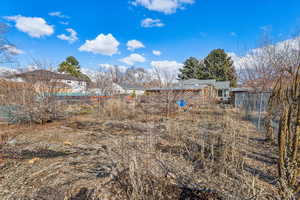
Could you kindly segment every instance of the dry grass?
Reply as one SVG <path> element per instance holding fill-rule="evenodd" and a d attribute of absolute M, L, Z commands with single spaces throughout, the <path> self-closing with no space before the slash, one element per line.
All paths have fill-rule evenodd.
<path fill-rule="evenodd" d="M 263 134 L 256 132 L 254 126 L 245 121 L 233 110 L 220 108 L 214 105 L 207 105 L 194 108 L 188 111 L 178 111 L 166 118 L 165 113 L 157 114 L 152 111 L 157 105 L 150 102 L 135 102 L 127 103 L 113 100 L 96 109 L 94 113 L 76 116 L 67 121 L 57 122 L 43 126 L 38 126 L 35 130 L 31 128 L 15 129 L 11 127 L 5 127 L 0 131 L 9 135 L 2 151 L 6 161 L 1 168 L 0 176 L 2 180 L 0 184 L 0 199 L 22 198 L 35 199 L 104 199 L 132 199 L 136 200 L 165 199 L 272 199 L 277 197 L 276 176 L 276 160 L 274 148 L 262 142 L 264 138 Z M 12 139 L 16 140 L 11 144 Z M 30 161 L 35 158 L 40 159 Z"/>
<path fill-rule="evenodd" d="M 35 81 L 35 78 L 28 82 L 22 82 L 18 83 L 0 80 L 0 108 L 5 107 L 5 115 L 7 115 L 7 120 L 11 123 L 46 123 L 50 121 L 56 120 L 64 117 L 64 105 L 60 102 L 56 100 L 54 94 L 61 92 L 57 87 L 60 82 L 51 81 L 46 77 L 37 77 Z M 43 81 L 39 81 L 39 78 L 46 79 Z M 4 115 L 2 109 L 1 111 L 0 116 Z"/>

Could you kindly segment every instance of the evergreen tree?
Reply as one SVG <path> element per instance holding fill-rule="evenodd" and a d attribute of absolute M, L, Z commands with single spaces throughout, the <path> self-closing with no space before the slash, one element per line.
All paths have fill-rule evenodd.
<path fill-rule="evenodd" d="M 193 57 L 189 57 L 184 63 L 184 65 L 182 69 L 179 69 L 180 73 L 178 76 L 179 79 L 183 80 L 187 79 L 196 78 L 197 71 L 199 70 L 200 64 L 199 60 Z"/>
<path fill-rule="evenodd" d="M 89 77 L 85 74 L 83 74 L 80 70 L 80 65 L 76 58 L 72 56 L 68 56 L 65 61 L 62 62 L 59 66 L 58 71 L 60 72 L 64 72 L 69 74 L 75 77 L 84 79 L 88 81 L 89 82 L 91 81 Z"/>
<path fill-rule="evenodd" d="M 236 73 L 234 68 L 232 59 L 226 53 L 223 49 L 216 49 L 212 51 L 211 51 L 208 56 L 204 59 L 204 61 L 206 76 L 208 76 L 204 78 L 210 79 L 214 79 L 218 81 L 230 81 L 232 87 L 235 87 L 237 83 Z"/>
<path fill-rule="evenodd" d="M 184 62 L 184 64 L 183 68 L 179 70 L 181 72 L 178 76 L 178 78 L 182 80 L 189 79 L 214 79 L 218 81 L 230 81 L 232 87 L 236 87 L 236 74 L 231 57 L 229 57 L 223 49 L 216 49 L 212 51 L 211 51 L 209 55 L 203 60 L 202 61 L 197 59 L 193 57 L 191 57 Z"/>
<path fill-rule="evenodd" d="M 80 67 L 79 63 L 75 57 L 71 56 L 70 56 L 68 57 L 67 57 L 65 61 L 62 62 L 59 66 L 58 71 L 60 72 L 64 72 L 76 77 L 80 77 L 81 76 Z"/>

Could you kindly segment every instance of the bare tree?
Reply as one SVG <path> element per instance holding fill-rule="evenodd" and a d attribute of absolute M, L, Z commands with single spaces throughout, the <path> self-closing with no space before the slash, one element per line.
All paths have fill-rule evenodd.
<path fill-rule="evenodd" d="M 5 36 L 8 30 L 8 26 L 4 23 L 1 23 L 0 21 L 0 63 L 8 63 L 13 62 L 13 55 L 17 54 L 13 51 L 11 51 L 11 50 L 16 47 L 8 41 Z"/>
<path fill-rule="evenodd" d="M 57 100 L 57 94 L 65 91 L 69 89 L 67 85 L 62 82 L 60 78 L 56 76 L 57 74 L 49 70 L 42 70 L 46 68 L 51 69 L 53 66 L 39 65 L 44 62 L 35 62 L 35 64 L 39 70 L 34 71 L 30 71 L 23 73 L 17 73 L 7 77 L 0 82 L 0 105 L 4 106 L 8 109 L 7 112 L 10 113 L 10 117 L 9 121 L 15 123 L 32 123 L 30 122 L 44 123 L 50 120 L 58 119 L 58 118 L 63 116 L 63 106 L 62 102 Z"/>
<path fill-rule="evenodd" d="M 274 142 L 275 134 L 272 126 L 272 122 L 276 117 L 279 122 L 278 139 L 278 169 L 280 192 L 282 199 L 292 200 L 296 198 L 300 191 L 299 172 L 299 149 L 300 127 L 300 97 L 299 92 L 300 83 L 299 79 L 300 75 L 300 37 L 296 37 L 279 43 L 273 43 L 269 42 L 264 44 L 264 46 L 253 51 L 251 55 L 247 58 L 249 62 L 244 66 L 243 77 L 246 83 L 256 91 L 261 92 L 271 90 L 271 96 L 268 104 L 267 113 L 265 120 L 267 133 L 266 135 L 266 139 Z"/>
<path fill-rule="evenodd" d="M 169 117 L 172 111 L 175 107 L 176 99 L 177 101 L 181 93 L 169 88 L 175 85 L 177 74 L 171 71 L 157 66 L 153 66 L 153 76 L 158 82 L 160 88 L 162 89 L 160 93 L 160 98 L 165 105 L 166 112 L 166 116 Z"/>
<path fill-rule="evenodd" d="M 124 74 L 124 82 L 131 84 L 138 85 L 143 85 L 145 83 L 150 81 L 151 79 L 151 77 L 149 73 L 143 68 L 139 68 L 131 67 L 126 70 Z"/>
<path fill-rule="evenodd" d="M 253 50 L 247 55 L 243 58 L 244 60 L 243 66 L 240 73 L 240 80 L 247 86 L 252 88 L 254 92 L 259 93 L 266 92 L 270 92 L 273 88 L 278 78 L 281 77 L 284 79 L 288 79 L 290 73 L 294 72 L 296 68 L 300 65 L 300 38 L 296 37 L 279 43 L 275 43 L 270 40 L 268 36 L 264 35 L 262 42 L 259 48 Z M 267 109 L 267 113 L 264 120 L 265 124 L 266 132 L 266 139 L 274 144 L 274 135 L 272 125 L 272 120 L 277 116 L 281 109 L 281 105 L 279 101 L 275 105 L 275 101 L 268 103 Z"/>
<path fill-rule="evenodd" d="M 177 74 L 168 70 L 160 68 L 161 67 L 154 66 L 153 69 L 153 75 L 156 80 L 158 80 L 159 86 L 159 87 L 163 88 L 164 87 L 168 87 L 173 86 L 176 80 Z"/>
<path fill-rule="evenodd" d="M 278 43 L 274 43 L 267 35 L 264 35 L 261 43 L 259 47 L 251 51 L 243 58 L 244 60 L 242 68 L 240 71 L 240 80 L 248 86 L 252 88 L 257 92 L 266 91 L 274 86 L 275 82 L 282 71 L 289 71 L 294 70 L 296 65 L 297 67 L 300 63 L 300 37 L 295 37 L 295 38 Z"/>
<path fill-rule="evenodd" d="M 114 65 L 114 66 L 109 68 L 107 71 L 110 75 L 111 78 L 114 83 L 121 83 L 123 81 L 123 77 L 124 77 L 122 72 L 119 66 L 118 65 Z"/>
<path fill-rule="evenodd" d="M 95 87 L 97 90 L 97 94 L 107 96 L 112 95 L 114 93 L 113 88 L 113 82 L 111 78 L 108 73 L 102 72 L 98 72 L 95 77 Z"/>

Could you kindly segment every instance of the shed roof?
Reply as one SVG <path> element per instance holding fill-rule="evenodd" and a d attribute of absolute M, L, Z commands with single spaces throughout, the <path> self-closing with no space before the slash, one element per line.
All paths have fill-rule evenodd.
<path fill-rule="evenodd" d="M 234 92 L 247 92 L 253 90 L 251 88 L 247 88 L 243 87 L 245 88 L 241 87 L 243 88 L 231 88 L 231 90 L 229 91 Z"/>

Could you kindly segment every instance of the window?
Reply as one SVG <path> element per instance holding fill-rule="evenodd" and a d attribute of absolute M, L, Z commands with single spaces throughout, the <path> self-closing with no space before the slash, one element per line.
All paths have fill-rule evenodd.
<path fill-rule="evenodd" d="M 228 97 L 229 95 L 229 90 L 226 90 L 225 93 L 225 97 Z"/>
<path fill-rule="evenodd" d="M 223 90 L 218 90 L 218 97 L 223 97 Z"/>

